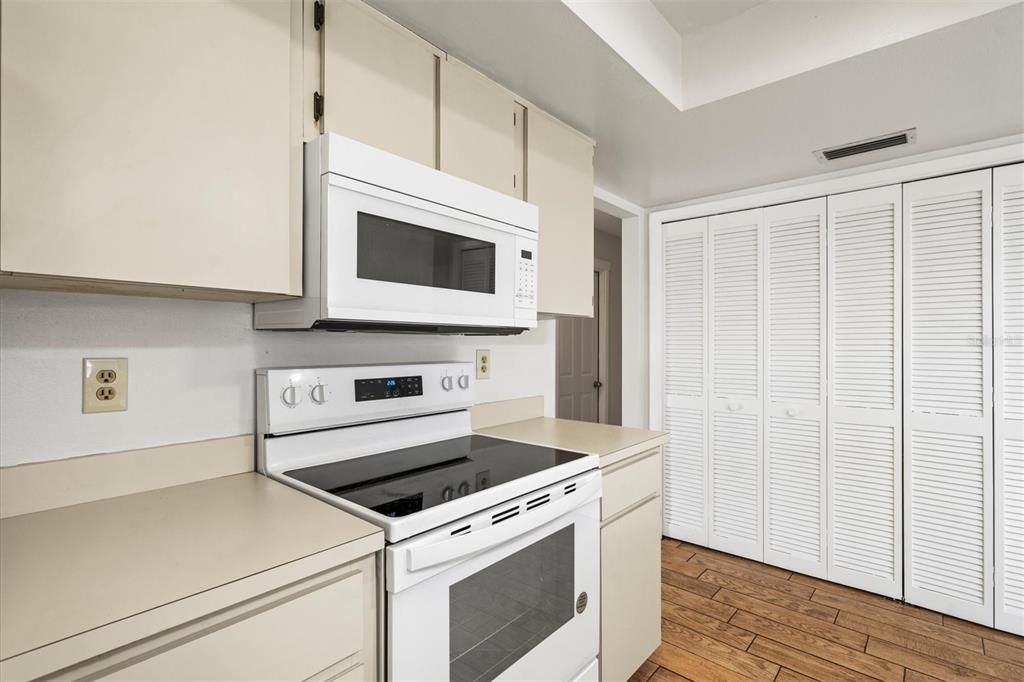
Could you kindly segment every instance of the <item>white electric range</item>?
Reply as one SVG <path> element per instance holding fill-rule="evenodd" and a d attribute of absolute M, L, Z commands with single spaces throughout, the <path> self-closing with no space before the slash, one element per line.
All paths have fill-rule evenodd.
<path fill-rule="evenodd" d="M 474 402 L 473 363 L 448 362 L 259 370 L 257 374 L 257 458 L 259 471 L 378 525 L 385 532 L 386 666 L 389 680 L 449 680 L 471 682 L 493 680 L 596 680 L 599 639 L 599 544 L 601 480 L 596 457 L 473 435 L 468 410 Z"/>

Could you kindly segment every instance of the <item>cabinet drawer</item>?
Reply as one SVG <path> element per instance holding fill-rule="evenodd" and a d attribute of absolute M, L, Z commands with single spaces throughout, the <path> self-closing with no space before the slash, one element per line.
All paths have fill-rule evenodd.
<path fill-rule="evenodd" d="M 288 590 L 277 599 L 203 627 L 182 632 L 182 637 L 164 646 L 139 654 L 153 653 L 141 661 L 100 674 L 103 679 L 148 680 L 210 679 L 229 680 L 278 679 L 305 679 L 364 649 L 364 609 L 371 606 L 365 602 L 363 573 L 357 572 L 342 578 L 322 578 L 296 590 Z"/>
<path fill-rule="evenodd" d="M 662 474 L 660 448 L 639 455 L 615 466 L 609 471 L 603 472 L 602 513 L 602 521 L 607 520 L 627 508 L 660 491 Z"/>

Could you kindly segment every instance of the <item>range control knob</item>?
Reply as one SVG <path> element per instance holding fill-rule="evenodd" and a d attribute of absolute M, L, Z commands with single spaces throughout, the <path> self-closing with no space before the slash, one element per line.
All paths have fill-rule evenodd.
<path fill-rule="evenodd" d="M 441 379 L 441 386 L 443 390 L 447 391 L 451 391 L 453 388 L 453 376 L 443 376 Z"/>
<path fill-rule="evenodd" d="M 470 484 L 466 481 L 462 481 L 458 487 L 458 493 L 460 497 L 469 494 L 470 490 Z"/>
<path fill-rule="evenodd" d="M 318 405 L 324 405 L 327 401 L 326 386 L 319 382 L 310 389 L 310 397 L 313 402 Z"/>
<path fill-rule="evenodd" d="M 442 500 L 446 502 L 452 500 L 454 494 L 454 490 L 452 486 L 445 486 L 441 492 L 441 496 Z"/>
<path fill-rule="evenodd" d="M 469 388 L 470 383 L 470 379 L 469 375 L 463 373 L 458 379 L 458 385 L 461 389 L 465 390 Z"/>
<path fill-rule="evenodd" d="M 290 385 L 281 390 L 281 400 L 284 405 L 290 408 L 295 408 L 301 401 L 301 394 L 296 386 Z"/>

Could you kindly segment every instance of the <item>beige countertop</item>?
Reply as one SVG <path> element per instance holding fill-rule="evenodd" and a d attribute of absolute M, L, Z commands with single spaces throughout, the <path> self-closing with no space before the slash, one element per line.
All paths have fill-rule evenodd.
<path fill-rule="evenodd" d="M 362 557 L 371 539 L 373 550 L 384 547 L 382 530 L 312 497 L 252 472 L 0 519 L 0 660 L 333 548 L 368 537 L 369 541 L 354 544 Z"/>
<path fill-rule="evenodd" d="M 539 417 L 475 430 L 479 434 L 498 438 L 600 456 L 602 468 L 634 455 L 667 442 L 668 434 L 657 431 L 545 417 Z"/>

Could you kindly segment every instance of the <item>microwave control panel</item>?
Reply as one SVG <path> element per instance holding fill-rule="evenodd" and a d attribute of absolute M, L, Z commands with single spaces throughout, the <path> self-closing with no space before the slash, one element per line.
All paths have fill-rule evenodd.
<path fill-rule="evenodd" d="M 523 239 L 516 239 L 517 259 L 516 283 L 515 292 L 515 302 L 517 307 L 536 307 L 537 269 L 537 255 L 536 242 Z"/>

